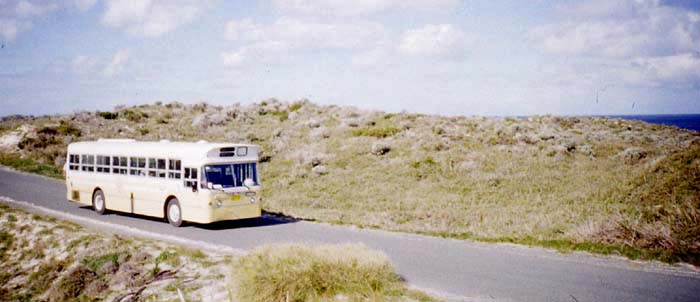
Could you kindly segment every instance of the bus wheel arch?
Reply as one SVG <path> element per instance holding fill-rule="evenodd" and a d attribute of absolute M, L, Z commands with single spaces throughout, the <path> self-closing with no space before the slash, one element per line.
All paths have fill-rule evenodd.
<path fill-rule="evenodd" d="M 92 198 L 92 206 L 95 212 L 103 216 L 106 212 L 106 200 L 103 192 L 100 187 L 96 187 L 93 191 Z"/>
<path fill-rule="evenodd" d="M 183 223 L 182 214 L 182 208 L 177 197 L 172 195 L 167 197 L 163 207 L 164 213 L 164 219 L 172 225 L 176 227 L 180 227 Z"/>

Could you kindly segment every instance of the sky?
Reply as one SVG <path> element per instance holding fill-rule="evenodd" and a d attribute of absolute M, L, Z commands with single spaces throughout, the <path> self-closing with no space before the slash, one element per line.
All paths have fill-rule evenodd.
<path fill-rule="evenodd" d="M 261 1 L 183 0 L 68 0 L 62 1 L 0 0 L 0 116 L 15 114 L 38 115 L 93 110 L 111 110 L 114 106 L 176 101 L 184 103 L 246 104 L 274 97 L 285 102 L 306 98 L 313 102 L 387 111 L 451 115 L 491 115 L 504 116 L 546 114 L 587 115 L 700 113 L 700 0 L 475 1 L 465 0 L 265 0 Z"/>

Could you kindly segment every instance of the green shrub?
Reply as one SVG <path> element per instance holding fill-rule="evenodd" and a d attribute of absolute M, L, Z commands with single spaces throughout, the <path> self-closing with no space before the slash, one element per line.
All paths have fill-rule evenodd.
<path fill-rule="evenodd" d="M 56 128 L 50 127 L 43 127 L 37 131 L 38 134 L 49 135 L 54 135 L 58 134 L 58 132 Z"/>
<path fill-rule="evenodd" d="M 292 104 L 289 108 L 289 112 L 294 112 L 302 108 L 303 105 L 300 103 L 296 103 Z"/>
<path fill-rule="evenodd" d="M 120 255 L 123 254 L 120 252 L 115 252 L 97 256 L 89 256 L 82 259 L 82 264 L 90 270 L 93 271 L 97 271 L 105 264 L 110 262 L 116 265 L 119 264 L 118 260 Z"/>
<path fill-rule="evenodd" d="M 98 112 L 98 115 L 103 118 L 109 120 L 113 120 L 117 118 L 119 114 L 118 113 L 108 112 Z"/>
<path fill-rule="evenodd" d="M 36 137 L 25 137 L 17 144 L 18 148 L 24 150 L 28 150 L 43 149 L 49 146 L 59 144 L 60 142 L 56 137 L 51 135 L 40 134 Z"/>
<path fill-rule="evenodd" d="M 288 111 L 282 110 L 280 111 L 270 111 L 269 114 L 273 116 L 278 117 L 281 122 L 282 122 L 288 119 Z"/>
<path fill-rule="evenodd" d="M 29 289 L 32 294 L 38 295 L 46 291 L 60 274 L 62 272 L 69 267 L 71 263 L 71 259 L 57 260 L 53 259 L 40 265 L 37 270 L 29 275 L 28 280 Z"/>
<path fill-rule="evenodd" d="M 14 242 L 14 238 L 13 235 L 4 231 L 0 231 L 0 260 L 4 260 L 7 252 L 12 248 Z"/>
<path fill-rule="evenodd" d="M 343 295 L 350 301 L 397 301 L 408 292 L 400 281 L 400 277 L 396 274 L 388 258 L 382 253 L 358 244 L 307 246 L 305 245 L 285 245 L 263 246 L 240 258 L 233 268 L 239 277 L 238 290 L 240 301 L 249 302 L 288 301 L 335 301 L 338 295 Z"/>
<path fill-rule="evenodd" d="M 79 265 L 69 272 L 56 283 L 50 296 L 50 300 L 57 301 L 74 301 L 78 299 L 90 283 L 97 279 L 97 277 L 95 273 L 82 265 Z"/>
<path fill-rule="evenodd" d="M 76 128 L 71 124 L 67 122 L 63 121 L 61 121 L 57 131 L 59 134 L 67 136 L 73 136 L 77 137 L 81 136 L 82 133 L 80 129 Z"/>
<path fill-rule="evenodd" d="M 141 119 L 148 118 L 148 114 L 145 113 L 137 110 L 130 110 L 128 109 L 121 112 L 124 118 L 130 121 L 135 122 L 139 122 L 143 120 Z"/>
<path fill-rule="evenodd" d="M 81 136 L 82 132 L 71 124 L 67 122 L 62 120 L 58 127 L 50 127 L 46 126 L 41 128 L 36 132 L 40 135 L 49 136 L 59 135 L 68 136 L 77 136 L 75 137 Z"/>
<path fill-rule="evenodd" d="M 371 127 L 356 129 L 352 130 L 352 135 L 357 136 L 367 136 L 381 138 L 389 137 L 395 135 L 401 130 L 395 127 L 388 126 L 386 127 Z"/>
<path fill-rule="evenodd" d="M 42 175 L 54 178 L 63 178 L 62 173 L 60 169 L 52 165 L 38 163 L 31 159 L 27 159 L 21 158 L 17 156 L 5 154 L 0 154 L 0 164 L 14 168 L 18 170 Z"/>

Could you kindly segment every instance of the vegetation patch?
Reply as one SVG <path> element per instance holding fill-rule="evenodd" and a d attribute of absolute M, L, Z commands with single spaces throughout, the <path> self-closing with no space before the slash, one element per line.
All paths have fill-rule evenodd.
<path fill-rule="evenodd" d="M 0 153 L 0 164 L 11 167 L 17 170 L 41 175 L 54 178 L 63 178 L 62 172 L 60 168 L 53 165 L 40 163 L 28 158 L 21 158 L 18 156 L 10 154 L 6 154 Z"/>
<path fill-rule="evenodd" d="M 98 115 L 103 118 L 108 120 L 112 120 L 116 119 L 119 115 L 118 113 L 110 112 L 98 112 Z"/>
<path fill-rule="evenodd" d="M 14 242 L 14 236 L 11 234 L 3 230 L 0 230 L 0 261 L 4 260 L 7 251 L 11 249 Z"/>
<path fill-rule="evenodd" d="M 0 301 L 180 301 L 177 289 L 182 291 L 186 301 L 217 301 L 229 294 L 230 286 L 219 276 L 231 274 L 229 255 L 203 254 L 202 259 L 195 261 L 186 255 L 181 255 L 171 252 L 180 248 L 161 243 L 91 232 L 82 228 L 62 229 L 58 232 L 56 227 L 66 222 L 8 207 L 0 202 L 2 212 L 12 214 L 16 220 L 13 224 L 3 223 L 0 229 Z M 55 232 L 32 232 L 31 229 L 49 229 Z M 151 273 L 155 262 L 160 272 Z M 212 265 L 204 266 L 200 261 L 207 261 Z M 174 292 L 165 288 L 175 288 Z"/>
<path fill-rule="evenodd" d="M 383 138 L 390 137 L 400 132 L 399 128 L 388 126 L 386 127 L 370 127 L 355 129 L 351 130 L 352 135 L 357 136 L 367 136 L 372 137 Z"/>
<path fill-rule="evenodd" d="M 235 272 L 240 276 L 237 286 L 237 292 L 242 302 L 284 301 L 400 301 L 405 297 L 423 300 L 432 300 L 426 295 L 418 295 L 406 289 L 386 256 L 380 252 L 369 249 L 363 245 L 349 245 L 323 245 L 314 247 L 301 245 L 283 245 L 263 246 L 242 257 L 234 266 Z"/>

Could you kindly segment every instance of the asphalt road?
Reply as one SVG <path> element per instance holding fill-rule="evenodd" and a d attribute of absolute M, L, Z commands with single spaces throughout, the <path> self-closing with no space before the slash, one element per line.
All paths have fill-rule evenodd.
<path fill-rule="evenodd" d="M 700 272 L 688 266 L 669 266 L 657 263 L 631 261 L 582 253 L 562 254 L 543 249 L 504 244 L 487 244 L 414 235 L 281 219 L 270 217 L 245 221 L 233 221 L 208 225 L 189 225 L 182 228 L 175 228 L 162 221 L 131 215 L 111 213 L 105 216 L 99 216 L 88 208 L 66 201 L 63 182 L 3 169 L 0 172 L 0 195 L 21 201 L 26 201 L 42 207 L 115 224 L 130 226 L 150 232 L 194 240 L 246 250 L 267 243 L 301 242 L 308 243 L 349 243 L 361 242 L 372 248 L 384 251 L 392 260 L 401 276 L 414 286 L 449 295 L 450 300 L 471 301 L 700 301 Z"/>

